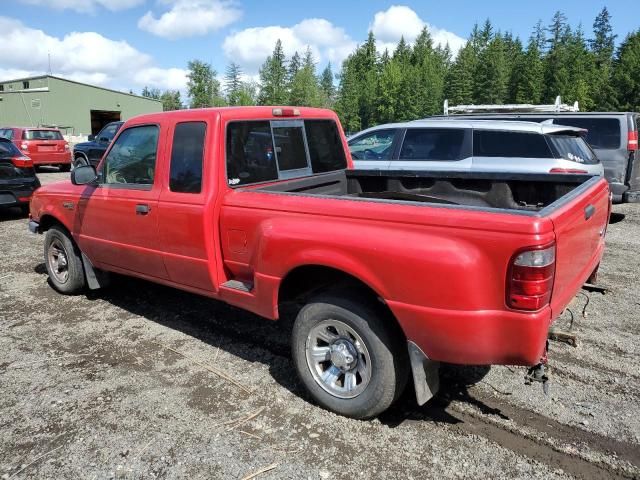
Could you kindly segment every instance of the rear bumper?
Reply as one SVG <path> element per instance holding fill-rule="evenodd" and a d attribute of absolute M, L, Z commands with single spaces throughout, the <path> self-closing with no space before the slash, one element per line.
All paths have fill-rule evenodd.
<path fill-rule="evenodd" d="M 37 222 L 33 220 L 29 220 L 28 224 L 28 228 L 31 233 L 35 234 L 39 233 L 39 222 Z"/>
<path fill-rule="evenodd" d="M 12 190 L 8 191 L 3 189 L 0 185 L 0 207 L 8 207 L 28 205 L 31 197 L 33 193 L 33 190 Z"/>
<path fill-rule="evenodd" d="M 71 164 L 71 152 L 67 152 L 58 153 L 58 152 L 30 154 L 29 155 L 33 162 L 35 166 L 46 165 L 50 165 Z"/>
<path fill-rule="evenodd" d="M 456 311 L 435 309 L 389 301 L 388 305 L 398 319 L 408 340 L 412 341 L 422 349 L 430 360 L 459 364 L 478 365 L 534 365 L 538 363 L 544 351 L 549 327 L 552 320 L 551 308 L 547 306 L 538 312 L 526 313 L 511 311 Z"/>

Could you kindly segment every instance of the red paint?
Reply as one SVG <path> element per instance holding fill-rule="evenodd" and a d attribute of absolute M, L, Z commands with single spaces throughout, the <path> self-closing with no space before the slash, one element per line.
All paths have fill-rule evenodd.
<path fill-rule="evenodd" d="M 600 262 L 605 244 L 601 232 L 607 224 L 609 198 L 605 179 L 569 201 L 548 216 L 517 215 L 503 212 L 444 208 L 306 196 L 279 195 L 245 187 L 233 190 L 226 184 L 225 133 L 227 123 L 234 120 L 275 119 L 272 106 L 179 111 L 141 116 L 128 121 L 119 133 L 130 126 L 153 123 L 161 126 L 154 186 L 146 191 L 70 185 L 68 181 L 41 187 L 32 200 L 32 216 L 39 221 L 50 215 L 67 226 L 96 267 L 131 275 L 219 299 L 271 319 L 278 319 L 278 289 L 288 274 L 298 267 L 316 265 L 334 268 L 360 279 L 385 300 L 409 340 L 413 340 L 434 360 L 466 364 L 537 364 L 544 352 L 548 328 Z M 174 124 L 184 121 L 207 121 L 202 193 L 191 195 L 171 192 L 168 187 L 169 163 Z M 548 271 L 542 272 L 540 291 L 531 283 L 523 294 L 545 297 L 528 312 L 507 305 L 507 288 L 514 255 L 524 249 L 542 248 L 556 244 L 555 266 L 551 292 Z M 332 111 L 300 107 L 298 118 L 338 119 Z M 254 283 L 251 292 L 233 290 L 222 285 L 231 279 Z M 135 215 L 135 205 L 142 202 L 151 206 L 148 216 Z M 585 206 L 595 207 L 593 216 L 585 221 Z M 77 204 L 73 211 L 62 207 L 63 201 Z M 538 281 L 521 270 L 525 281 Z M 344 149 L 348 152 L 346 140 L 341 132 Z"/>
<path fill-rule="evenodd" d="M 55 128 L 33 127 L 2 127 L 1 129 L 11 130 L 13 132 L 11 140 L 22 153 L 30 158 L 35 166 L 48 165 L 71 165 L 71 154 L 68 143 L 64 139 L 54 140 L 49 140 L 29 139 L 29 131 L 50 131 L 62 135 L 59 129 Z"/>

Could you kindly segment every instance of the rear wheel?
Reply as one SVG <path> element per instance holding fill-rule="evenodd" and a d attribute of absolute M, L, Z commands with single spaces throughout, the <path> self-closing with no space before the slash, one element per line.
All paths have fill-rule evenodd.
<path fill-rule="evenodd" d="M 299 313 L 295 321 L 292 336 L 293 359 L 298 373 L 307 390 L 320 405 L 342 415 L 362 419 L 374 417 L 387 409 L 400 394 L 406 385 L 408 371 L 406 354 L 401 337 L 392 326 L 390 321 L 377 305 L 371 305 L 337 294 L 328 293 L 314 297 Z"/>
<path fill-rule="evenodd" d="M 58 292 L 66 294 L 72 294 L 79 293 L 85 287 L 85 277 L 80 252 L 68 233 L 61 227 L 54 225 L 46 233 L 44 245 L 44 255 L 45 263 L 51 284 Z"/>

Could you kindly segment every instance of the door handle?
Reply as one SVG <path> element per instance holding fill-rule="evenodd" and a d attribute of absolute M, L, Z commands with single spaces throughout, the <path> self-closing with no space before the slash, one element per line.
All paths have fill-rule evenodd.
<path fill-rule="evenodd" d="M 150 212 L 150 208 L 148 205 L 144 204 L 137 204 L 135 210 L 137 215 L 146 215 Z"/>
<path fill-rule="evenodd" d="M 593 205 L 590 204 L 585 207 L 584 212 L 585 216 L 585 220 L 586 220 L 590 219 L 593 215 L 595 213 L 596 209 Z"/>

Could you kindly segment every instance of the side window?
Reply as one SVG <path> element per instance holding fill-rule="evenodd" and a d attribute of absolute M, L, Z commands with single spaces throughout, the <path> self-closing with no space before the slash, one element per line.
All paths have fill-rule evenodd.
<path fill-rule="evenodd" d="M 331 120 L 305 120 L 305 127 L 309 152 L 313 173 L 320 173 L 344 169 L 347 165 L 345 153 L 342 141 L 336 123 Z"/>
<path fill-rule="evenodd" d="M 100 132 L 99 133 L 97 139 L 98 141 L 109 142 L 112 140 L 115 135 L 117 131 L 117 125 L 110 125 L 106 127 Z"/>
<path fill-rule="evenodd" d="M 535 133 L 502 131 L 494 130 L 481 130 L 475 129 L 473 135 L 473 156 L 496 157 L 542 158 L 554 158 L 552 153 L 543 135 Z"/>
<path fill-rule="evenodd" d="M 278 170 L 275 157 L 270 124 L 270 121 L 250 121 L 248 122 L 233 122 L 228 125 L 226 145 L 226 159 L 228 184 L 232 186 L 274 180 L 278 179 Z"/>
<path fill-rule="evenodd" d="M 394 137 L 396 133 L 396 129 L 385 129 L 383 130 L 378 130 L 357 138 L 349 142 L 349 147 L 353 160 L 390 160 L 392 155 L 392 146 Z"/>
<path fill-rule="evenodd" d="M 457 161 L 471 156 L 471 152 L 469 147 L 470 141 L 470 129 L 456 128 L 408 128 L 406 132 L 399 158 L 401 160 L 430 161 Z"/>
<path fill-rule="evenodd" d="M 202 122 L 184 122 L 176 125 L 173 137 L 170 170 L 170 190 L 174 192 L 193 193 L 201 193 L 204 145 L 206 129 L 206 123 Z"/>
<path fill-rule="evenodd" d="M 131 127 L 123 131 L 116 140 L 104 161 L 104 168 L 103 183 L 118 185 L 152 185 L 154 180 L 159 129 L 155 124 Z"/>

